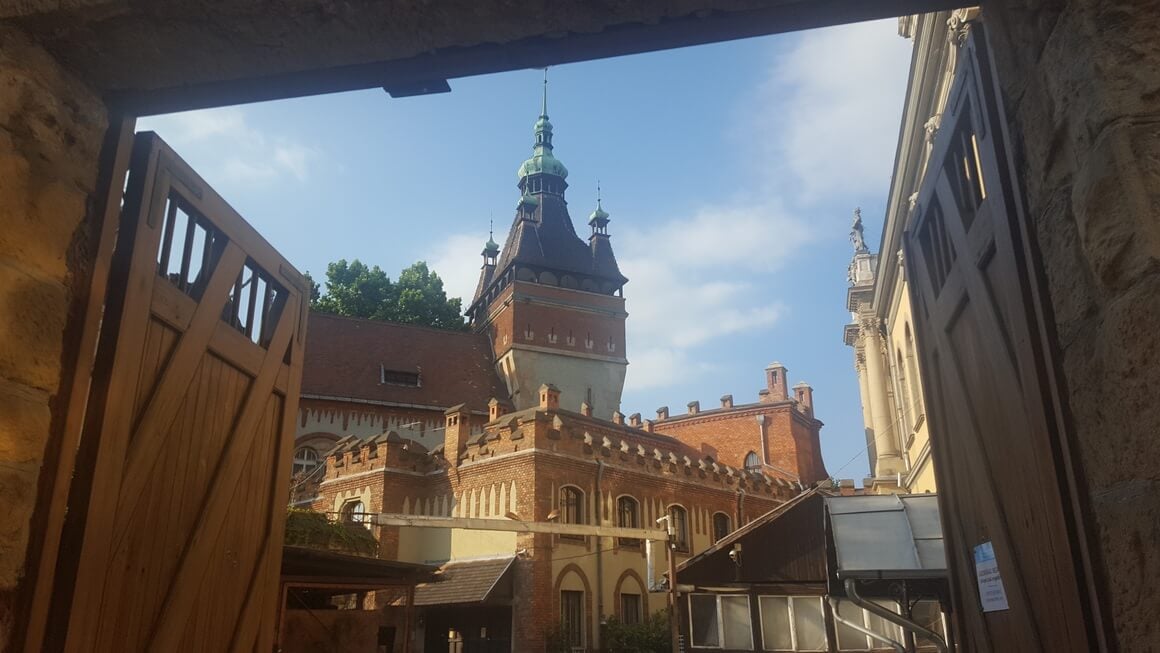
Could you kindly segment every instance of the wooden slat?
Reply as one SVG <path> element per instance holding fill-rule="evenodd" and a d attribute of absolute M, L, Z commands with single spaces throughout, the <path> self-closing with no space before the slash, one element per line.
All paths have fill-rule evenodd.
<path fill-rule="evenodd" d="M 245 261 L 245 253 L 231 242 L 227 247 L 212 276 L 202 300 L 190 321 L 189 329 L 182 335 L 161 379 L 135 429 L 135 436 L 125 464 L 125 475 L 121 490 L 122 502 L 117 511 L 115 532 L 122 535 L 127 532 L 126 527 L 157 459 L 164 449 L 165 442 L 162 436 L 176 415 L 177 407 L 185 400 L 185 394 L 217 326 L 230 288 Z"/>
<path fill-rule="evenodd" d="M 274 334 L 261 372 L 252 385 L 245 404 L 215 473 L 208 498 L 198 520 L 196 529 L 173 580 L 149 646 L 154 650 L 169 651 L 180 648 L 181 636 L 186 625 L 183 616 L 192 609 L 202 577 L 225 521 L 227 511 L 236 497 L 235 492 L 238 481 L 245 470 L 246 459 L 243 453 L 251 442 L 255 427 L 271 391 L 283 357 L 294 331 L 299 298 L 292 296 L 288 301 Z"/>
<path fill-rule="evenodd" d="M 83 544 L 76 563 L 76 577 L 71 604 L 61 615 L 70 618 L 65 646 L 68 651 L 87 651 L 98 630 L 108 560 L 114 534 L 108 527 L 115 517 L 119 494 L 109 489 L 120 487 L 124 457 L 134 424 L 133 398 L 138 384 L 140 349 L 147 332 L 152 286 L 157 276 L 153 271 L 161 232 L 147 228 L 148 214 L 157 208 L 156 192 L 165 175 L 156 168 L 161 145 L 149 139 L 136 137 L 131 172 L 122 215 L 105 313 L 88 414 L 81 446 L 94 448 L 90 482 L 83 489 L 79 484 L 70 499 L 70 505 L 84 515 Z"/>

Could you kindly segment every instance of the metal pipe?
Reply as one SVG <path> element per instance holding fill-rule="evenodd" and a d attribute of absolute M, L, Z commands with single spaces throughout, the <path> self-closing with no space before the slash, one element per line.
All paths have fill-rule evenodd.
<path fill-rule="evenodd" d="M 875 632 L 861 625 L 850 621 L 844 618 L 839 614 L 838 600 L 831 596 L 828 598 L 834 618 L 838 622 L 876 640 L 884 642 L 891 646 L 899 653 L 906 653 L 905 647 L 900 643 Z"/>
<path fill-rule="evenodd" d="M 603 550 L 603 538 L 599 536 L 596 539 L 596 575 L 597 611 L 595 647 L 599 650 L 602 637 L 601 624 L 604 619 L 604 599 L 602 554 Z M 595 482 L 596 498 L 596 526 L 602 526 L 603 512 L 603 505 L 602 480 L 604 465 L 603 461 L 598 459 Z"/>
<path fill-rule="evenodd" d="M 950 653 L 944 638 L 936 633 L 923 627 L 899 614 L 864 599 L 858 594 L 855 579 L 849 578 L 844 581 L 844 588 L 851 601 L 886 620 L 899 626 L 905 630 L 911 631 L 920 635 L 934 643 L 941 653 Z"/>

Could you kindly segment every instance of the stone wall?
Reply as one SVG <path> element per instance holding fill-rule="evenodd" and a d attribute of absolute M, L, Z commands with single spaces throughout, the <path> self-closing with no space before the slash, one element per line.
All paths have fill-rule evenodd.
<path fill-rule="evenodd" d="M 61 429 L 67 387 L 78 325 L 69 318 L 80 310 L 88 288 L 96 244 L 92 220 L 85 220 L 98 173 L 96 164 L 107 122 L 103 103 L 86 87 L 63 71 L 54 60 L 22 33 L 0 25 L 0 649 L 11 637 L 15 589 L 23 577 L 41 468 L 50 434 Z"/>
<path fill-rule="evenodd" d="M 1150 650 L 1160 638 L 1160 585 L 1160 547 L 1160 403 L 1156 399 L 1160 372 L 1160 113 L 1160 2 L 1089 0 L 1039 2 L 1023 1 L 983 5 L 997 63 L 1028 207 L 1043 268 L 1058 341 L 1057 361 L 1063 373 L 1082 500 L 1086 505 L 1097 591 L 1117 649 L 1124 651 Z"/>

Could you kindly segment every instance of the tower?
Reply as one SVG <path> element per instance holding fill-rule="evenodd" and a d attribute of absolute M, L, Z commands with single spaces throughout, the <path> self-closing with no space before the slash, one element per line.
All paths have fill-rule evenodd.
<path fill-rule="evenodd" d="M 607 417 L 619 409 L 626 369 L 624 287 L 627 280 L 621 273 L 613 253 L 608 228 L 610 217 L 599 200 L 588 221 L 592 231 L 586 244 L 576 233 L 565 200 L 568 170 L 554 154 L 553 129 L 547 114 L 547 82 L 545 78 L 543 109 L 535 124 L 532 156 L 522 163 L 517 173 L 520 195 L 512 225 L 501 251 L 491 239 L 483 251 L 484 263 L 475 295 L 467 312 L 474 330 L 489 333 L 499 374 L 506 383 L 516 410 L 538 405 L 537 391 L 543 383 L 559 387 L 562 408 L 578 411 L 582 402 L 591 405 L 596 416 Z"/>

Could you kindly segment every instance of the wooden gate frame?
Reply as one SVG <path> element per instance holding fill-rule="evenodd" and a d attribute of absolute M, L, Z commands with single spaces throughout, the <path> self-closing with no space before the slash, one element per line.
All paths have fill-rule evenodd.
<path fill-rule="evenodd" d="M 283 403 L 279 439 L 272 446 L 276 459 L 261 555 L 254 562 L 247 602 L 236 624 L 245 630 L 233 641 L 235 650 L 266 649 L 272 640 L 284 517 L 276 498 L 287 494 L 307 306 L 305 280 L 154 134 L 139 134 L 133 143 L 133 119 L 112 122 L 105 145 L 112 165 L 102 169 L 102 181 L 108 180 L 100 242 L 76 367 L 70 386 L 68 411 L 45 512 L 42 546 L 29 607 L 24 651 L 83 649 L 94 632 L 94 610 L 87 621 L 73 622 L 93 596 L 74 597 L 74 572 L 103 587 L 100 561 L 118 532 L 111 520 L 122 491 L 93 492 L 114 482 L 117 488 L 127 488 L 133 504 L 134 491 L 144 487 L 146 470 L 140 467 L 161 454 L 160 437 L 136 443 L 131 451 L 125 449 L 132 431 L 145 430 L 177 408 L 193 371 L 161 381 L 140 417 L 147 428 L 133 424 L 133 407 L 115 406 L 107 415 L 104 408 L 137 377 L 129 371 L 134 361 L 117 350 L 134 352 L 149 320 L 157 292 L 170 293 L 178 320 L 185 319 L 196 339 L 179 339 L 166 370 L 181 356 L 187 365 L 198 362 L 212 339 L 226 360 L 251 374 L 253 380 L 232 431 L 247 432 L 255 424 L 270 392 L 261 388 L 278 387 Z M 221 251 L 215 252 L 215 274 L 197 291 L 212 299 L 206 305 L 191 299 L 156 273 L 160 228 L 154 223 L 173 187 L 194 204 L 209 204 L 208 213 L 224 216 Z M 175 583 L 194 582 L 199 564 L 213 553 L 214 540 L 222 527 L 232 487 L 242 475 L 244 459 L 230 461 L 231 448 L 249 446 L 229 438 L 205 494 L 206 511 L 193 529 L 202 535 L 186 545 L 176 571 Z M 225 297 L 233 287 L 237 304 L 242 267 L 263 271 L 284 294 L 279 314 L 262 314 L 277 325 L 250 340 L 222 318 Z M 152 634 L 153 649 L 174 650 L 180 636 L 180 627 L 164 627 Z M 173 592 L 164 601 L 163 613 L 180 615 L 191 607 L 193 593 Z M 163 283 L 133 286 L 132 270 L 145 271 Z M 120 193 L 131 158 L 135 173 L 122 211 Z M 195 305 L 181 316 L 182 300 Z M 248 316 L 245 331 L 253 330 L 255 320 Z M 253 343 L 270 346 L 263 356 Z M 47 623 L 62 625 L 48 634 Z"/>
<path fill-rule="evenodd" d="M 1019 170 L 1015 164 L 1013 143 L 988 33 L 983 24 L 974 24 L 962 49 L 960 66 L 974 66 L 975 78 L 971 80 L 979 94 L 979 104 L 972 109 L 984 113 L 992 130 L 1001 176 L 993 189 L 999 192 L 1013 227 L 1012 239 L 1019 276 L 1018 283 L 1025 302 L 1024 313 L 1029 325 L 1030 341 L 1022 344 L 1033 354 L 1034 370 L 1042 395 L 1047 430 L 1053 437 L 1048 455 L 1053 464 L 1058 483 L 1063 520 L 1085 623 L 1083 627 L 1092 646 L 1101 653 L 1110 650 L 1108 635 L 1111 629 L 1099 598 L 1104 579 L 1095 571 L 1092 552 L 1097 550 L 1093 532 L 1088 526 L 1092 521 L 1087 499 L 1083 491 L 1083 473 L 1073 453 L 1077 449 L 1063 382 L 1058 339 L 1036 236 L 1032 230 Z M 948 559 L 951 547 L 962 544 L 953 540 L 959 528 L 950 522 L 955 512 L 947 505 L 947 490 L 940 488 L 940 509 L 948 542 Z M 911 303 L 917 307 L 921 305 L 914 255 L 905 256 L 906 275 L 913 280 L 909 287 Z M 932 396 L 933 371 L 920 350 L 919 359 L 924 395 Z M 974 582 L 974 578 L 959 578 L 952 566 L 950 577 L 953 598 L 956 602 L 963 596 L 961 584 Z M 915 329 L 924 330 L 922 310 L 914 310 Z M 960 644 L 965 646 L 970 641 L 962 630 L 957 633 Z M 964 629 L 965 623 L 960 616 L 952 627 Z M 951 98 L 962 81 L 956 80 L 951 91 Z M 937 165 L 933 151 L 928 165 Z M 958 610 L 972 609 L 976 606 L 956 606 Z M 904 242 L 911 236 L 909 224 Z M 936 471 L 940 465 L 936 451 Z"/>

